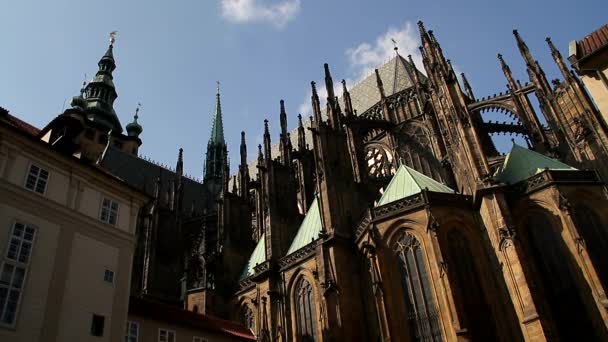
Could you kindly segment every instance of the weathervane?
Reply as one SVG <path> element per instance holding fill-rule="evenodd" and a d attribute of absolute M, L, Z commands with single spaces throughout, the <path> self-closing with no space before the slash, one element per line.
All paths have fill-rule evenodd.
<path fill-rule="evenodd" d="M 140 110 L 142 104 L 139 101 L 137 104 L 135 115 L 135 119 L 137 120 L 138 118 L 138 114 Z"/>
<path fill-rule="evenodd" d="M 391 38 L 391 40 L 394 45 L 394 50 L 397 51 L 398 49 L 397 43 L 395 39 L 393 38 Z"/>
<path fill-rule="evenodd" d="M 110 37 L 110 42 L 112 46 L 114 44 L 116 39 L 117 31 L 112 31 L 112 33 L 111 31 L 109 35 Z"/>
<path fill-rule="evenodd" d="M 219 95 L 220 91 L 220 81 L 216 81 L 217 88 L 217 92 Z"/>

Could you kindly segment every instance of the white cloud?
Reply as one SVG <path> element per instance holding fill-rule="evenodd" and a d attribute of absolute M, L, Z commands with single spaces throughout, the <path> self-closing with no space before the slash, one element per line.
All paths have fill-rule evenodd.
<path fill-rule="evenodd" d="M 417 67 L 422 69 L 422 59 L 418 48 L 420 45 L 418 32 L 414 25 L 410 22 L 405 22 L 403 26 L 399 28 L 392 27 L 376 38 L 375 43 L 364 42 L 355 47 L 346 50 L 346 55 L 348 59 L 351 72 L 356 80 L 360 80 L 371 73 L 376 68 L 383 64 L 394 56 L 394 44 L 392 40 L 395 40 L 401 56 L 406 56 L 411 54 Z"/>
<path fill-rule="evenodd" d="M 228 21 L 237 23 L 260 22 L 264 22 L 269 23 L 278 28 L 282 28 L 300 12 L 301 0 L 285 0 L 269 4 L 265 1 L 257 0 L 221 0 L 221 12 L 223 17 Z"/>
<path fill-rule="evenodd" d="M 372 73 L 374 69 L 382 65 L 394 56 L 394 44 L 391 40 L 395 40 L 398 48 L 399 54 L 403 56 L 411 55 L 418 69 L 424 73 L 420 52 L 418 48 L 420 46 L 418 30 L 412 22 L 406 22 L 400 27 L 391 27 L 386 31 L 377 37 L 373 43 L 365 42 L 361 43 L 355 47 L 347 49 L 345 52 L 348 64 L 346 77 L 334 78 L 334 87 L 337 96 L 341 96 L 342 88 L 338 80 L 345 78 L 349 89 Z M 312 115 L 312 107 L 310 99 L 312 93 L 309 91 L 307 96 L 303 103 L 298 107 L 299 112 L 306 117 Z M 322 102 L 321 106 L 323 108 L 327 94 L 324 82 L 317 82 L 317 91 Z"/>

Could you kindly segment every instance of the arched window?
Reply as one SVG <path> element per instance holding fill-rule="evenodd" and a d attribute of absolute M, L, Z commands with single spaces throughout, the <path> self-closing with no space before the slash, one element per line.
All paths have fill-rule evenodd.
<path fill-rule="evenodd" d="M 449 263 L 449 270 L 448 275 L 453 288 L 454 299 L 458 309 L 462 316 L 461 328 L 468 328 L 472 341 L 493 341 L 498 340 L 495 323 L 486 297 L 483 292 L 482 285 L 480 278 L 474 263 L 476 259 L 473 256 L 469 242 L 462 232 L 457 229 L 453 229 L 447 236 L 446 252 Z"/>
<path fill-rule="evenodd" d="M 255 331 L 254 322 L 254 315 L 252 310 L 248 305 L 244 305 L 246 306 L 243 306 L 242 311 L 241 318 L 244 325 L 253 332 Z"/>
<path fill-rule="evenodd" d="M 404 233 L 402 237 L 398 240 L 395 249 L 400 261 L 402 283 L 406 296 L 406 304 L 408 311 L 408 321 L 412 335 L 413 341 L 442 341 L 438 312 L 432 293 L 428 270 L 425 262 L 425 258 L 419 242 L 414 236 L 408 233 Z"/>
<path fill-rule="evenodd" d="M 576 205 L 573 211 L 574 215 L 574 219 L 581 236 L 584 240 L 591 260 L 605 289 L 608 289 L 608 259 L 605 255 L 608 245 L 608 227 L 604 226 L 595 211 L 583 205 Z"/>
<path fill-rule="evenodd" d="M 304 342 L 311 342 L 315 341 L 315 323 L 316 317 L 313 299 L 313 290 L 311 284 L 306 279 L 302 278 L 299 282 L 296 288 L 295 297 L 296 323 L 298 340 Z"/>
<path fill-rule="evenodd" d="M 551 218 L 544 212 L 533 211 L 529 214 L 526 220 L 526 228 L 529 241 L 529 251 L 542 282 L 542 287 L 550 313 L 546 313 L 554 318 L 556 331 L 561 340 L 568 341 L 583 340 L 587 341 L 598 340 L 589 312 L 594 309 L 585 307 L 581 292 L 576 283 L 578 270 L 573 267 L 574 262 L 556 226 L 552 224 Z"/>

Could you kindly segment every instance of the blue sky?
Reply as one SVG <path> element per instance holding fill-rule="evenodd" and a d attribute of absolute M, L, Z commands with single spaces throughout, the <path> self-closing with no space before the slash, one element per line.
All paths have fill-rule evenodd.
<path fill-rule="evenodd" d="M 260 142 L 264 117 L 270 120 L 273 142 L 278 139 L 279 99 L 285 99 L 290 129 L 295 125 L 298 112 L 309 113 L 309 82 L 323 78 L 323 63 L 329 62 L 335 82 L 345 77 L 351 84 L 392 55 L 390 37 L 396 37 L 402 55 L 417 54 L 418 37 L 415 22 L 422 19 L 428 29 L 433 29 L 447 57 L 466 74 L 478 98 L 503 91 L 506 83 L 495 56 L 500 51 L 518 79 L 528 81 L 511 32 L 517 27 L 551 80 L 559 75 L 543 39 L 549 35 L 565 57 L 569 41 L 582 38 L 605 23 L 608 3 L 604 0 L 556 1 L 442 1 L 245 0 L 155 1 L 37 1 L 21 0 L 4 3 L 0 12 L 2 55 L 0 62 L 0 106 L 38 127 L 42 127 L 69 105 L 70 98 L 78 93 L 85 74 L 89 81 L 95 73 L 98 61 L 107 47 L 109 31 L 117 30 L 115 82 L 119 96 L 114 106 L 124 126 L 131 121 L 138 102 L 143 103 L 139 122 L 144 126 L 141 153 L 165 164 L 174 166 L 180 146 L 184 148 L 186 173 L 201 176 L 214 105 L 216 80 L 221 80 L 225 132 L 234 171 L 236 167 L 241 130 L 246 130 L 250 159 L 255 157 L 256 145 Z"/>

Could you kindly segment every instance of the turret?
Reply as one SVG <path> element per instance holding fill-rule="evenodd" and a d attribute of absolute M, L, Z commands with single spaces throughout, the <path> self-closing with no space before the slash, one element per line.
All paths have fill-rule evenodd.
<path fill-rule="evenodd" d="M 113 107 L 114 102 L 118 96 L 113 82 L 113 71 L 117 68 L 113 54 L 113 50 L 115 41 L 115 32 L 111 33 L 110 44 L 107 50 L 98 63 L 98 70 L 95 77 L 87 85 L 85 89 L 86 98 L 87 118 L 92 121 L 99 123 L 107 129 L 111 129 L 116 134 L 122 133 L 123 129 Z"/>

